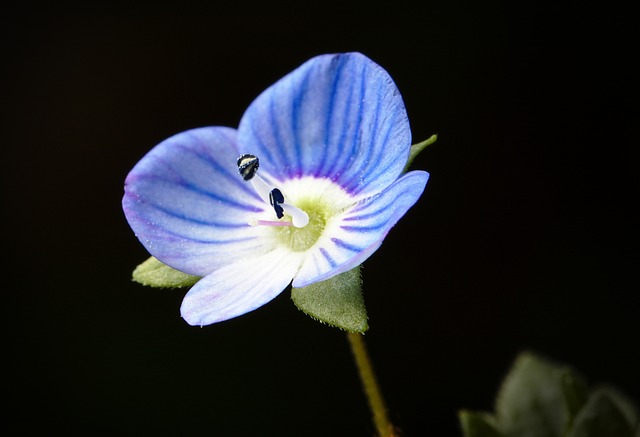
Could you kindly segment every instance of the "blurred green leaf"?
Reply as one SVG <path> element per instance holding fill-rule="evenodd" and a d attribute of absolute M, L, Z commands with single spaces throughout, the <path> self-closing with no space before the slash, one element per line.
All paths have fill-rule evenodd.
<path fill-rule="evenodd" d="M 496 423 L 495 419 L 492 415 L 485 413 L 462 410 L 458 414 L 464 437 L 502 437 L 502 435 L 496 428 Z"/>
<path fill-rule="evenodd" d="M 635 429 L 634 437 L 640 437 L 640 412 L 639 412 L 636 404 L 629 398 L 617 389 L 608 385 L 601 385 L 595 389 L 594 392 L 600 392 L 604 393 L 613 401 L 624 416 L 632 429 Z"/>
<path fill-rule="evenodd" d="M 200 277 L 187 274 L 172 268 L 164 264 L 155 258 L 151 256 L 148 260 L 137 266 L 132 275 L 134 281 L 146 286 L 162 288 L 175 288 L 188 287 L 194 285 L 200 278 Z"/>
<path fill-rule="evenodd" d="M 360 271 L 360 266 L 325 281 L 312 284 L 306 287 L 298 288 L 292 288 L 291 296 L 294 303 L 304 313 L 321 322 L 351 332 L 364 333 L 368 328 L 368 319 L 361 290 L 362 286 Z"/>
<path fill-rule="evenodd" d="M 637 416 L 632 405 L 613 391 L 606 389 L 598 389 L 591 394 L 586 404 L 580 411 L 576 417 L 573 427 L 567 437 L 634 437 L 634 429 L 637 425 Z"/>
<path fill-rule="evenodd" d="M 485 436 L 520 437 L 640 437 L 640 416 L 634 403 L 617 390 L 609 386 L 602 386 L 590 392 L 584 380 L 568 366 L 558 365 L 528 352 L 519 355 L 505 379 L 497 397 L 495 417 L 485 413 L 460 412 L 459 416 L 465 437 Z M 499 434 L 491 434 L 494 430 Z"/>
<path fill-rule="evenodd" d="M 505 437 L 561 437 L 565 432 L 569 418 L 569 414 L 563 390 L 563 380 L 566 370 L 526 351 L 518 357 L 504 381 L 497 397 L 496 406 L 496 413 L 498 428 Z"/>
<path fill-rule="evenodd" d="M 588 388 L 584 380 L 578 376 L 570 369 L 564 367 L 564 372 L 562 376 L 562 389 L 568 413 L 568 418 L 567 429 L 570 429 L 576 416 L 588 399 Z"/>

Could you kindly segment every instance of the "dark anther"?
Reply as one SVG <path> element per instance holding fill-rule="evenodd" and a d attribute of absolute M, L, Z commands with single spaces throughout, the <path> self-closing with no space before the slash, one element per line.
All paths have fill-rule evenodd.
<path fill-rule="evenodd" d="M 279 204 L 284 203 L 284 197 L 282 193 L 278 188 L 274 188 L 269 194 L 270 203 L 274 208 L 277 218 L 280 219 L 284 216 L 284 208 Z"/>
<path fill-rule="evenodd" d="M 243 154 L 238 158 L 237 162 L 239 174 L 240 174 L 246 182 L 252 179 L 259 167 L 259 159 L 255 155 L 249 154 Z"/>

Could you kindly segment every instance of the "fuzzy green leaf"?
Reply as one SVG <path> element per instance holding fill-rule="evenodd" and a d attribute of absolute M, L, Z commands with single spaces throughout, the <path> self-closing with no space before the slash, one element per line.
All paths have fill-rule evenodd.
<path fill-rule="evenodd" d="M 557 366 L 530 353 L 523 353 L 516 360 L 512 368 L 504 381 L 497 398 L 496 405 L 496 412 L 499 429 L 505 437 L 561 437 L 567 428 L 570 418 L 563 389 L 563 382 L 567 369 Z"/>
<path fill-rule="evenodd" d="M 194 285 L 200 278 L 200 277 L 187 274 L 172 268 L 164 264 L 154 257 L 150 257 L 148 260 L 137 266 L 132 275 L 134 281 L 146 286 L 162 288 L 175 288 L 188 287 Z"/>
<path fill-rule="evenodd" d="M 360 271 L 360 266 L 324 281 L 299 288 L 292 288 L 291 296 L 294 303 L 304 313 L 321 322 L 351 332 L 364 333 L 368 328 L 368 319 L 361 290 L 362 286 Z"/>
<path fill-rule="evenodd" d="M 634 430 L 638 425 L 637 415 L 632 405 L 624 398 L 613 390 L 607 389 L 597 389 L 591 395 L 586 404 L 580 411 L 575 420 L 574 425 L 567 437 L 598 437 L 602 436 L 613 437 L 634 437 Z"/>
<path fill-rule="evenodd" d="M 497 430 L 495 418 L 492 415 L 485 413 L 462 410 L 458 414 L 464 437 L 502 437 L 502 434 Z"/>

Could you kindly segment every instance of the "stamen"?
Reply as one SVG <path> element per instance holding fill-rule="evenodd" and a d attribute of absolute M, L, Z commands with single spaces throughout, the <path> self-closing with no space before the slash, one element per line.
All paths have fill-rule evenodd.
<path fill-rule="evenodd" d="M 293 226 L 299 228 L 305 227 L 309 222 L 309 215 L 302 210 L 290 204 L 284 202 L 285 198 L 283 194 L 280 190 L 269 185 L 257 172 L 259 165 L 259 160 L 255 155 L 249 154 L 243 154 L 237 159 L 238 170 L 243 179 L 250 182 L 255 190 L 265 203 L 269 203 L 273 208 L 278 219 L 284 218 L 285 212 L 291 217 L 292 221 L 286 222 L 263 220 L 254 220 L 249 223 L 252 226 L 260 225 L 271 226 Z"/>
<path fill-rule="evenodd" d="M 257 171 L 259 167 L 259 159 L 255 155 L 249 154 L 243 154 L 238 158 L 237 163 L 239 173 L 245 181 L 251 180 Z"/>
<path fill-rule="evenodd" d="M 275 188 L 269 193 L 269 199 L 270 203 L 274 208 L 277 218 L 280 219 L 284 217 L 284 211 L 281 205 L 284 201 L 284 197 L 282 193 L 279 189 Z"/>
<path fill-rule="evenodd" d="M 282 207 L 286 213 L 290 215 L 292 219 L 293 226 L 297 228 L 302 228 L 306 226 L 309 222 L 309 217 L 307 213 L 300 209 L 292 205 L 283 202 Z"/>
<path fill-rule="evenodd" d="M 270 203 L 270 194 L 273 188 L 258 174 L 254 174 L 254 176 L 250 181 L 254 189 L 263 200 L 266 203 Z"/>

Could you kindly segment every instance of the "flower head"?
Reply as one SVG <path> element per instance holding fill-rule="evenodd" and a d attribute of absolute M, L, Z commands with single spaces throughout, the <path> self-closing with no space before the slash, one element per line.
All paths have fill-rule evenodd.
<path fill-rule="evenodd" d="M 292 283 L 294 287 L 303 287 L 357 267 L 378 248 L 389 231 L 422 194 L 428 179 L 426 171 L 412 171 L 403 175 L 411 143 L 410 127 L 400 93 L 388 73 L 361 53 L 321 55 L 311 59 L 264 91 L 247 109 L 237 130 L 225 127 L 206 127 L 182 132 L 160 143 L 138 162 L 126 179 L 123 206 L 128 222 L 146 249 L 163 263 L 186 273 L 203 277 L 185 296 L 180 313 L 190 325 L 206 325 L 239 316 L 267 303 Z"/>

